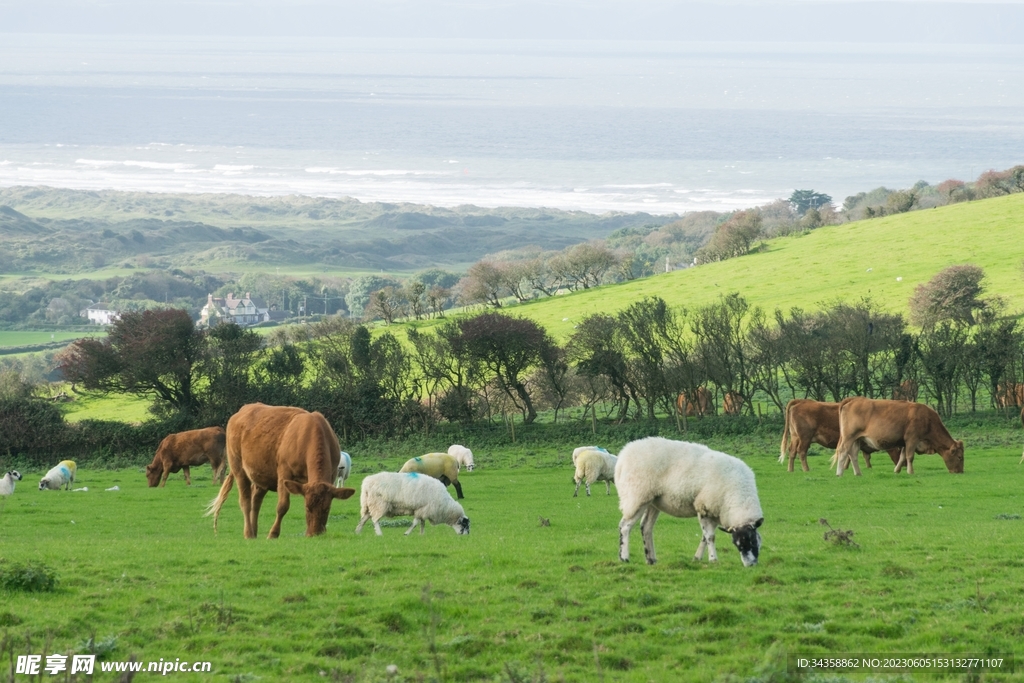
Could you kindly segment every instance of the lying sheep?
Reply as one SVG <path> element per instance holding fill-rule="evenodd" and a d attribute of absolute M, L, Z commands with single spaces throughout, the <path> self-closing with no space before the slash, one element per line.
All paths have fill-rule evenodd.
<path fill-rule="evenodd" d="M 453 527 L 457 534 L 468 534 L 470 522 L 461 505 L 448 494 L 446 486 L 436 479 L 413 472 L 403 473 L 382 472 L 366 477 L 362 482 L 360 498 L 361 519 L 355 531 L 358 535 L 368 520 L 372 519 L 376 535 L 383 535 L 379 522 L 381 518 L 409 515 L 413 515 L 413 523 L 404 535 L 410 535 L 419 523 L 422 535 L 425 531 L 425 520 L 435 524 L 447 524 Z"/>
<path fill-rule="evenodd" d="M 464 498 L 461 485 L 458 480 L 459 464 L 456 458 L 446 453 L 430 453 L 422 456 L 413 458 L 407 461 L 400 470 L 401 473 L 415 472 L 425 474 L 441 481 L 445 486 L 454 485 L 458 499 Z"/>
<path fill-rule="evenodd" d="M 625 563 L 629 558 L 629 535 L 633 526 L 640 520 L 647 564 L 654 564 L 656 559 L 653 541 L 653 527 L 660 511 L 678 517 L 698 517 L 704 534 L 693 559 L 700 562 L 707 547 L 709 561 L 718 561 L 714 540 L 716 526 L 731 534 L 745 567 L 757 564 L 761 538 L 757 530 L 763 522 L 763 514 L 759 503 L 753 471 L 739 459 L 710 449 L 704 445 L 651 437 L 628 443 L 620 453 L 615 470 L 615 481 L 623 516 L 620 525 L 620 559 Z"/>
<path fill-rule="evenodd" d="M 335 486 L 338 487 L 342 487 L 345 480 L 351 475 L 352 469 L 352 464 L 350 455 L 346 452 L 342 451 L 340 453 L 340 459 L 338 467 Z"/>
<path fill-rule="evenodd" d="M 64 460 L 47 472 L 47 473 L 41 480 L 39 484 L 39 490 L 59 490 L 62 486 L 68 491 L 75 480 L 76 464 L 74 461 Z"/>
<path fill-rule="evenodd" d="M 590 487 L 595 482 L 603 480 L 606 484 L 606 495 L 610 495 L 610 483 L 614 481 L 614 476 L 617 457 L 602 448 L 594 447 L 586 447 L 582 449 L 576 449 L 573 454 L 573 461 L 576 467 L 574 479 L 575 487 L 573 497 L 577 497 L 580 484 L 585 482 L 587 497 L 591 495 Z"/>
<path fill-rule="evenodd" d="M 13 494 L 16 482 L 22 480 L 22 476 L 17 470 L 12 470 L 5 473 L 3 477 L 0 477 L 0 496 L 9 496 Z"/>
<path fill-rule="evenodd" d="M 448 454 L 455 457 L 461 468 L 464 468 L 468 471 L 473 471 L 475 465 L 474 464 L 473 455 L 470 449 L 460 445 L 455 444 L 450 446 L 448 450 Z"/>

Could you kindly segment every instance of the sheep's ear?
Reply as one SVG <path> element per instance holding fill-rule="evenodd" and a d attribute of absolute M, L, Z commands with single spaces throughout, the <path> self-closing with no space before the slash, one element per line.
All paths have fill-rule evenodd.
<path fill-rule="evenodd" d="M 755 529 L 760 527 L 764 521 L 764 517 L 760 518 L 755 522 L 753 526 Z"/>
<path fill-rule="evenodd" d="M 296 495 L 304 495 L 303 486 L 297 482 L 290 480 L 285 480 L 284 483 L 285 489 L 290 493 Z"/>

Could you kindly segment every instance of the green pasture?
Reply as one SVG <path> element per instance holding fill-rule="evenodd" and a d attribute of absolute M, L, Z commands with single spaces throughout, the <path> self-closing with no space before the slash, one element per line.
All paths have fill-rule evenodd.
<path fill-rule="evenodd" d="M 129 423 L 146 421 L 153 416 L 148 410 L 152 404 L 152 400 L 126 394 L 107 394 L 99 395 L 90 394 L 86 395 L 74 395 L 73 400 L 66 403 L 59 404 L 66 420 L 70 422 L 77 422 L 83 420 L 101 420 L 125 422 Z"/>
<path fill-rule="evenodd" d="M 36 330 L 0 330 L 0 347 L 15 347 L 49 343 L 55 341 L 70 341 L 85 337 L 102 336 L 106 334 L 106 329 L 94 329 L 92 330 L 60 331 Z"/>
<path fill-rule="evenodd" d="M 815 311 L 825 302 L 838 299 L 853 302 L 866 297 L 890 311 L 906 313 L 913 290 L 947 266 L 968 263 L 979 265 L 986 271 L 985 296 L 1000 295 L 1009 313 L 1019 313 L 1024 307 L 1024 193 L 992 199 L 959 204 L 823 228 L 806 233 L 766 241 L 761 250 L 745 256 L 637 280 L 533 301 L 508 308 L 509 312 L 536 320 L 558 339 L 566 340 L 580 320 L 595 313 L 613 313 L 647 296 L 659 296 L 674 306 L 689 307 L 711 303 L 724 294 L 736 292 L 770 312 L 777 307 L 787 312 L 792 306 Z"/>
<path fill-rule="evenodd" d="M 405 538 L 404 520 L 377 538 L 370 527 L 357 537 L 358 498 L 335 502 L 327 534 L 305 539 L 302 504 L 294 499 L 280 539 L 244 541 L 235 492 L 224 507 L 218 535 L 202 512 L 217 490 L 206 467 L 194 469 L 191 489 L 175 474 L 164 489 L 147 489 L 142 470 L 80 470 L 76 492 L 36 491 L 40 472 L 30 472 L 0 510 L 0 578 L 20 563 L 44 563 L 60 580 L 54 592 L 0 591 L 0 678 L 12 654 L 84 651 L 92 637 L 110 660 L 209 660 L 214 674 L 173 674 L 174 680 L 275 681 L 786 681 L 786 654 L 903 653 L 1015 653 L 1024 634 L 1024 561 L 1020 553 L 1024 508 L 1021 429 L 1007 425 L 954 429 L 967 443 L 966 475 L 949 475 L 938 456 L 918 456 L 915 476 L 897 475 L 880 459 L 861 477 L 834 477 L 820 448 L 811 459 L 812 472 L 787 473 L 779 462 L 777 434 L 710 439 L 710 445 L 740 456 L 755 470 L 765 517 L 761 563 L 744 569 L 726 534 L 718 534 L 719 564 L 692 561 L 700 535 L 696 519 L 660 518 L 654 531 L 660 563 L 645 566 L 637 528 L 630 565 L 617 560 L 617 497 L 596 484 L 593 497 L 572 498 L 570 447 L 520 446 L 475 449 L 478 469 L 461 477 L 472 534 L 461 538 L 445 525 Z M 348 483 L 356 488 L 367 473 L 396 468 L 414 452 L 407 445 L 352 452 L 356 473 Z M 851 675 L 816 680 L 1024 681 L 1020 673 L 979 677 Z M 826 542 L 821 517 L 837 529 L 854 530 L 855 548 Z M 263 504 L 261 535 L 271 526 L 276 500 L 272 493 Z"/>

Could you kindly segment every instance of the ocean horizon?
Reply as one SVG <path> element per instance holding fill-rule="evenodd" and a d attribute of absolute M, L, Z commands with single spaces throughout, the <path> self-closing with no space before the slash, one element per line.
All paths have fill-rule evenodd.
<path fill-rule="evenodd" d="M 1024 46 L 785 43 L 678 43 L 649 41 L 410 40 L 8 35 L 0 43 L 0 186 L 38 185 L 73 189 L 187 193 L 233 193 L 258 196 L 297 195 L 437 205 L 545 207 L 601 213 L 614 211 L 668 214 L 699 210 L 725 211 L 763 204 L 803 188 L 829 193 L 839 205 L 846 196 L 879 187 L 906 188 L 918 181 L 971 180 L 984 171 L 1024 163 Z"/>

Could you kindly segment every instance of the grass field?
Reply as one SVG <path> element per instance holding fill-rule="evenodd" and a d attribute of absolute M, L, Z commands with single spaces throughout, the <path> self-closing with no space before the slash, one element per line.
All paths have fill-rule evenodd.
<path fill-rule="evenodd" d="M 402 536 L 403 528 L 386 527 L 380 539 L 369 528 L 356 537 L 357 498 L 335 502 L 327 534 L 305 539 L 302 506 L 294 501 L 279 540 L 244 541 L 234 492 L 224 509 L 218 536 L 202 510 L 216 492 L 206 467 L 195 470 L 191 489 L 175 474 L 164 489 L 147 489 L 142 470 L 81 470 L 77 484 L 88 492 L 38 492 L 39 471 L 28 474 L 0 513 L 0 577 L 18 562 L 45 562 L 60 578 L 55 592 L 0 591 L 1 678 L 11 654 L 82 651 L 89 637 L 102 644 L 107 659 L 212 661 L 213 674 L 172 674 L 173 680 L 530 681 L 786 681 L 786 654 L 901 653 L 1014 653 L 1024 635 L 1022 534 L 1021 429 L 1007 425 L 954 429 L 967 443 L 966 475 L 948 475 L 938 456 L 918 456 L 916 475 L 896 475 L 880 460 L 860 478 L 829 473 L 826 454 L 811 458 L 811 473 L 789 473 L 778 463 L 776 434 L 708 440 L 711 445 L 744 458 L 756 472 L 765 517 L 761 563 L 744 569 L 726 534 L 718 534 L 718 565 L 691 561 L 700 537 L 698 522 L 662 516 L 655 529 L 660 564 L 645 566 L 636 530 L 631 564 L 617 561 L 617 497 L 598 483 L 591 498 L 572 498 L 570 450 L 516 446 L 476 450 L 477 470 L 462 477 L 472 534 L 460 538 L 449 527 L 429 527 L 425 535 Z M 398 447 L 385 455 L 353 451 L 355 488 L 368 472 L 396 468 L 413 453 Z M 1024 680 L 1024 675 L 888 676 L 843 675 L 819 680 Z M 819 518 L 854 534 L 858 549 L 825 542 Z M 265 502 L 260 529 L 264 535 L 273 521 L 273 495 Z M 399 673 L 389 680 L 384 667 L 394 664 Z"/>
<path fill-rule="evenodd" d="M 22 330 L 0 330 L 0 347 L 14 347 L 48 343 L 52 341 L 70 341 L 84 337 L 105 335 L 107 330 L 97 330 L 68 331 Z"/>

